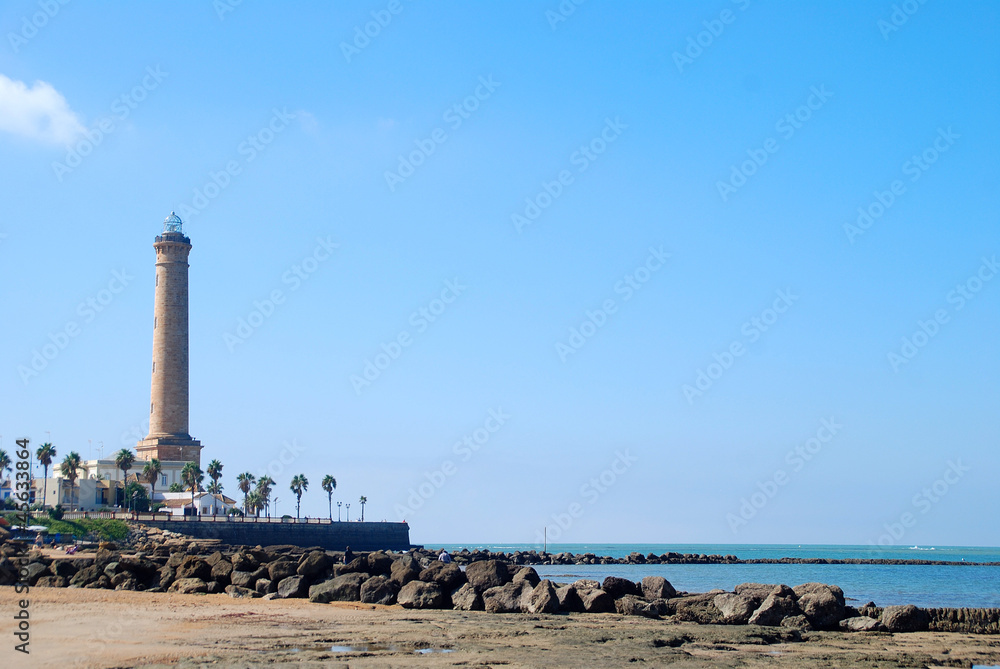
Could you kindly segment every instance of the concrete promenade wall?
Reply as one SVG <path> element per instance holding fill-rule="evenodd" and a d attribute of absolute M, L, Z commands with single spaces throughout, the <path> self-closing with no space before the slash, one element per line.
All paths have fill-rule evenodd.
<path fill-rule="evenodd" d="M 328 550 L 343 550 L 349 546 L 353 551 L 388 550 L 405 551 L 411 549 L 408 524 L 384 522 L 344 522 L 322 523 L 270 522 L 156 521 L 139 519 L 143 524 L 199 538 L 218 539 L 227 544 L 242 545 L 295 545 L 305 547 L 318 546 Z"/>

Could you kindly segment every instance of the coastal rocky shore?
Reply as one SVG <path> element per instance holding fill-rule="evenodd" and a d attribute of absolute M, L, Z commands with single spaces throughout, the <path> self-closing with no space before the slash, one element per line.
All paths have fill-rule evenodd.
<path fill-rule="evenodd" d="M 812 583 L 796 585 L 743 583 L 730 592 L 719 590 L 703 593 L 679 592 L 662 576 L 646 576 L 640 583 L 617 577 L 560 584 L 541 579 L 533 568 L 517 560 L 526 558 L 521 553 L 498 560 L 494 554 L 458 553 L 452 563 L 437 562 L 435 553 L 418 549 L 402 554 L 375 552 L 355 555 L 293 546 L 237 547 L 149 531 L 136 550 L 124 552 L 114 544 L 104 543 L 94 552 L 65 558 L 48 556 L 13 541 L 0 546 L 0 585 L 13 585 L 17 573 L 32 586 L 200 594 L 225 593 L 236 599 L 307 599 L 312 603 L 353 602 L 375 605 L 399 605 L 407 609 L 447 609 L 496 613 L 614 613 L 682 623 L 761 626 L 773 628 L 793 642 L 801 633 L 820 629 L 853 632 L 907 632 L 940 631 L 1000 635 L 1000 609 L 924 609 L 913 606 L 877 607 L 872 603 L 857 608 L 846 605 L 843 591 L 835 585 Z"/>

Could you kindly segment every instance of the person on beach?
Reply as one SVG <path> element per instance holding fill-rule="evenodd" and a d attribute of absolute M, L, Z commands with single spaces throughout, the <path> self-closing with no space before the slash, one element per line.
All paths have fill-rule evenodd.
<path fill-rule="evenodd" d="M 438 557 L 438 560 L 444 563 L 452 563 L 452 558 L 448 552 L 443 548 Z"/>
<path fill-rule="evenodd" d="M 344 564 L 351 562 L 354 558 L 354 554 L 349 546 L 347 546 L 344 555 Z"/>

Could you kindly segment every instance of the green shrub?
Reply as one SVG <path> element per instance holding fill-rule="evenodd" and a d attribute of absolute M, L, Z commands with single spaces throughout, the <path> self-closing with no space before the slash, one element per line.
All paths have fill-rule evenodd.
<path fill-rule="evenodd" d="M 125 521 L 117 519 L 82 519 L 78 522 L 87 532 L 95 534 L 104 540 L 120 541 L 126 538 L 129 532 L 129 526 Z"/>
<path fill-rule="evenodd" d="M 48 510 L 48 515 L 50 519 L 55 520 L 61 520 L 64 515 L 64 511 L 60 504 L 57 504 L 56 506 Z"/>

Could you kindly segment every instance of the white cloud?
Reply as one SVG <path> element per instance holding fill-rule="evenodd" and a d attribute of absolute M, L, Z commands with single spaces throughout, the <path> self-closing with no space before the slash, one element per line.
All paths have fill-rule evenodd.
<path fill-rule="evenodd" d="M 0 131 L 51 144 L 69 144 L 84 132 L 85 128 L 76 114 L 69 107 L 64 97 L 47 82 L 37 81 L 29 88 L 24 82 L 12 80 L 0 73 Z"/>

